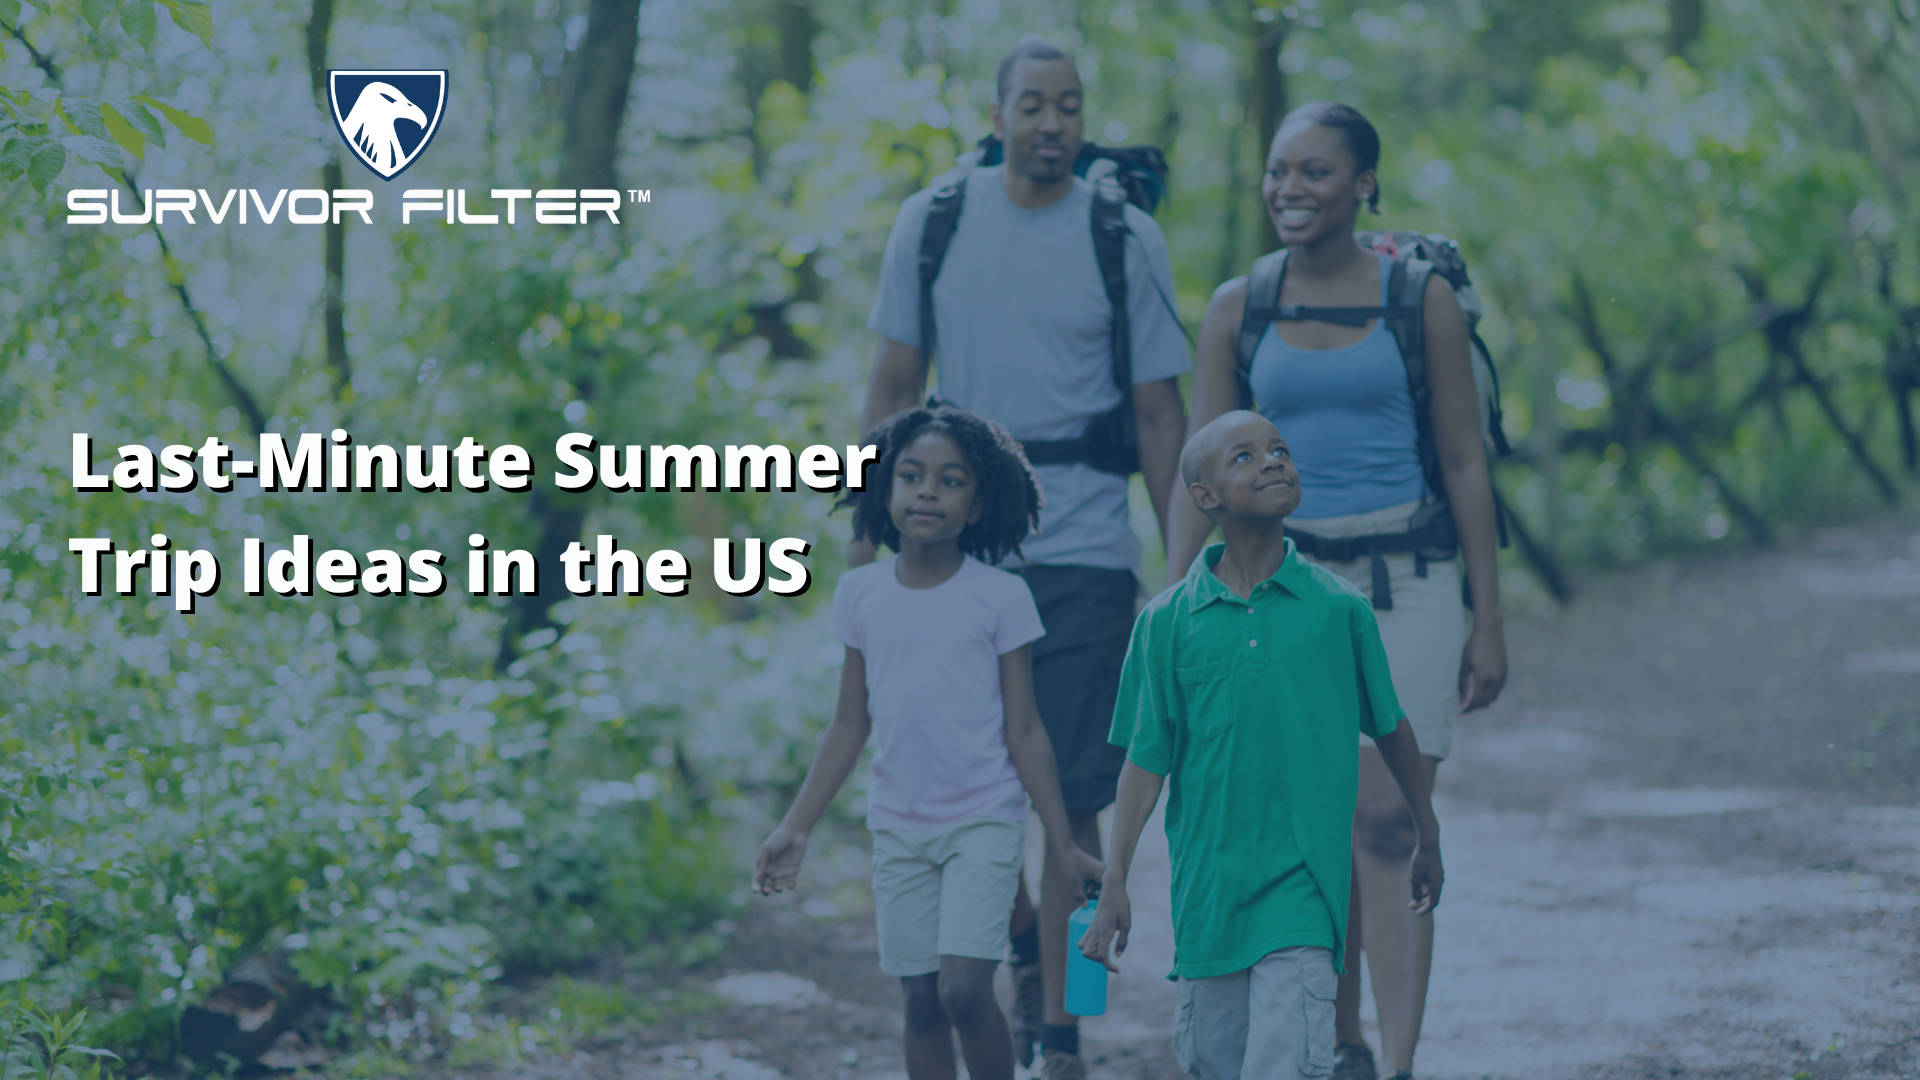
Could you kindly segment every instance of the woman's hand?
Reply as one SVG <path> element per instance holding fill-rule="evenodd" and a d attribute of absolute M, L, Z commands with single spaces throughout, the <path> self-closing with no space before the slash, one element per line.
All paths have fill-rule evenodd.
<path fill-rule="evenodd" d="M 1459 708 L 1461 712 L 1471 712 L 1492 704 L 1501 693 L 1508 675 L 1508 661 L 1503 631 L 1499 625 L 1484 625 L 1476 622 L 1463 651 L 1459 677 Z"/>
<path fill-rule="evenodd" d="M 763 844 L 758 854 L 753 885 L 755 891 L 763 895 L 771 895 L 794 887 L 807 844 L 807 834 L 794 831 L 783 825 L 776 829 Z"/>

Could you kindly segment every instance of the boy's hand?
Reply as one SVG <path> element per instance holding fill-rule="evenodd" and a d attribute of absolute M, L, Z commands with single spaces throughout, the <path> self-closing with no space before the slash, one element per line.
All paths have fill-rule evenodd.
<path fill-rule="evenodd" d="M 763 895 L 771 895 L 794 887 L 807 844 L 807 835 L 790 830 L 783 824 L 776 829 L 763 844 L 758 854 L 753 885 L 755 891 Z"/>
<path fill-rule="evenodd" d="M 1120 972 L 1113 960 L 1124 953 L 1130 928 L 1130 902 L 1124 887 L 1110 884 L 1102 893 L 1096 910 L 1095 921 L 1078 944 L 1083 957 L 1103 964 L 1110 972 Z M 1107 947 L 1111 942 L 1111 954 Z"/>
<path fill-rule="evenodd" d="M 1438 904 L 1444 880 L 1444 872 L 1439 848 L 1435 846 L 1417 848 L 1411 863 L 1411 899 L 1409 906 L 1416 915 L 1422 916 L 1430 914 Z"/>

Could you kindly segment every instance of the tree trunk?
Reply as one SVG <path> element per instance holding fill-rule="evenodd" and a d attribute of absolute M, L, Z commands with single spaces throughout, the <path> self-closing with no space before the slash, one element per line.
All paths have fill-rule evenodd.
<path fill-rule="evenodd" d="M 1287 23 L 1278 20 L 1268 24 L 1256 23 L 1248 108 L 1259 136 L 1258 157 L 1263 163 L 1289 106 L 1284 72 L 1279 68 L 1279 56 L 1286 37 Z"/>
<path fill-rule="evenodd" d="M 344 222 L 338 214 L 325 225 L 325 302 L 324 319 L 326 359 L 332 377 L 335 399 L 348 400 L 351 394 L 351 370 L 347 352 L 344 319 Z M 343 185 L 342 166 L 336 153 L 322 168 L 322 188 L 328 191 L 338 190 Z"/>
<path fill-rule="evenodd" d="M 620 131 L 634 73 L 640 0 L 591 0 L 587 33 L 581 46 L 578 73 L 567 109 L 563 147 L 562 182 L 576 189 L 618 189 L 615 166 Z"/>
<path fill-rule="evenodd" d="M 1705 0 L 1669 0 L 1669 35 L 1668 48 L 1671 55 L 1685 58 L 1690 48 L 1701 36 L 1704 30 Z"/>
<path fill-rule="evenodd" d="M 778 37 L 778 52 L 774 72 L 776 78 L 787 82 L 804 96 L 810 94 L 815 75 L 813 40 L 821 28 L 809 0 L 774 0 L 774 19 Z"/>
<path fill-rule="evenodd" d="M 350 394 L 351 378 L 344 325 L 344 220 L 337 214 L 324 225 L 324 313 L 325 358 L 336 400 Z M 325 117 L 330 113 L 327 70 L 330 29 L 334 13 L 334 0 L 313 0 L 305 32 L 310 78 L 316 102 Z M 341 162 L 336 150 L 322 168 L 321 189 L 331 192 L 343 187 Z"/>
<path fill-rule="evenodd" d="M 1227 187 L 1226 196 L 1222 201 L 1220 262 L 1215 280 L 1226 281 L 1244 272 L 1238 246 L 1241 223 L 1240 209 L 1246 195 L 1241 189 L 1241 145 L 1246 136 L 1244 126 L 1236 125 L 1226 127 L 1227 143 L 1225 148 Z"/>
<path fill-rule="evenodd" d="M 591 0 L 588 26 L 564 120 L 561 183 L 575 189 L 620 189 L 616 166 L 620 134 L 634 74 L 640 0 Z M 532 551 L 538 564 L 536 595 L 514 596 L 496 655 L 496 667 L 504 668 L 518 656 L 516 640 L 530 630 L 551 624 L 550 606 L 568 596 L 560 557 L 581 535 L 592 495 L 538 487 L 528 507 L 540 530 Z M 580 335 L 574 342 L 572 382 L 582 402 L 592 398 L 600 356 Z"/>

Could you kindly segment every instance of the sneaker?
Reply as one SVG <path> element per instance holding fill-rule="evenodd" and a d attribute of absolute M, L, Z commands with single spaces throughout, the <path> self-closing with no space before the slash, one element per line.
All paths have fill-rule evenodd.
<path fill-rule="evenodd" d="M 1336 1061 L 1329 1080 L 1377 1080 L 1376 1064 L 1371 1049 L 1363 1042 L 1347 1042 L 1336 1045 Z"/>
<path fill-rule="evenodd" d="M 1012 1035 L 1020 1067 L 1031 1067 L 1044 1020 L 1044 993 L 1041 964 L 1010 966 L 1014 987 Z"/>
<path fill-rule="evenodd" d="M 1047 1047 L 1043 1052 L 1043 1063 L 1041 1073 L 1042 1080 L 1087 1080 L 1087 1066 L 1079 1055 Z"/>

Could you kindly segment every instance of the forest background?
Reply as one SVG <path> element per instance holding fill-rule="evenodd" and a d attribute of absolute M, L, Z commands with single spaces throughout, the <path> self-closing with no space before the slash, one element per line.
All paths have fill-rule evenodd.
<path fill-rule="evenodd" d="M 1088 87 L 1088 137 L 1167 149 L 1172 191 L 1160 214 L 1190 328 L 1212 289 L 1274 243 L 1255 194 L 1265 143 L 1289 105 L 1329 97 L 1361 106 L 1384 133 L 1385 224 L 1458 237 L 1483 296 L 1515 452 L 1496 473 L 1523 537 L 1505 556 L 1510 603 L 1551 603 L 1590 569 L 1680 548 L 1769 543 L 1781 530 L 1865 511 L 1913 492 L 1920 361 L 1920 70 L 1916 0 L 1261 2 L 694 0 L 0 1 L 0 748 L 0 1027 L 7 1075 L 108 1062 L 74 1047 L 105 1046 L 141 1070 L 174 1058 L 180 1017 L 244 957 L 274 953 L 333 998 L 337 1048 L 417 1060 L 485 1042 L 487 986 L 507 971 L 550 969 L 611 948 L 678 963 L 723 949 L 751 840 L 793 789 L 830 708 L 836 658 L 821 621 L 846 530 L 822 494 L 558 494 L 76 495 L 67 481 L 70 432 L 150 445 L 348 427 L 359 442 L 515 442 L 543 454 L 568 429 L 612 443 L 835 443 L 851 439 L 871 341 L 863 325 L 894 210 L 985 135 L 996 60 L 1027 33 L 1072 49 Z M 547 556 L 597 531 L 702 557 L 711 536 L 807 536 L 819 587 L 806 597 L 571 600 L 215 597 L 185 618 L 165 599 L 82 596 L 66 537 L 100 535 L 237 551 L 239 537 L 453 551 L 474 530 Z M 324 111 L 326 70 L 381 67 L 449 69 L 448 118 L 406 186 L 649 188 L 618 226 L 464 228 L 391 222 L 396 190 L 359 172 Z M 65 226 L 66 190 L 110 186 L 382 188 L 382 223 L 316 227 Z"/>

